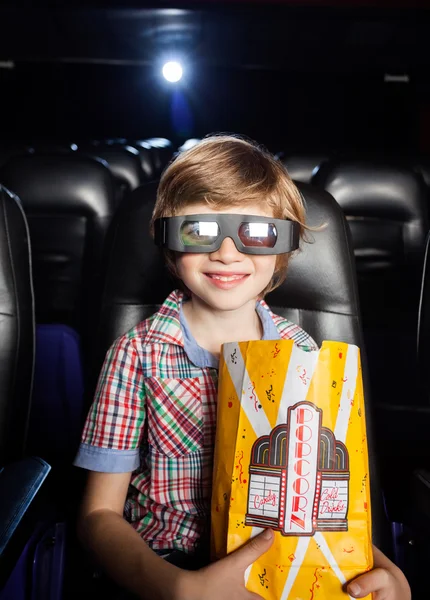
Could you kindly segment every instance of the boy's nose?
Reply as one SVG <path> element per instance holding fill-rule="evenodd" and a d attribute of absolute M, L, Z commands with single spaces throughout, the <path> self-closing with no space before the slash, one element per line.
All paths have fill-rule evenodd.
<path fill-rule="evenodd" d="M 210 253 L 210 259 L 216 261 L 227 263 L 235 262 L 240 261 L 244 259 L 244 254 L 238 251 L 232 239 L 233 238 L 225 238 L 221 244 L 220 248 L 216 251 Z"/>

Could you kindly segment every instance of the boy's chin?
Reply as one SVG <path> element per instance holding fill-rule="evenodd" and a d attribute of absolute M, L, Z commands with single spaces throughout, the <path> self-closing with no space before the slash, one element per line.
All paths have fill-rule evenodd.
<path fill-rule="evenodd" d="M 251 302 L 254 304 L 259 296 L 251 296 L 248 294 L 244 294 L 229 292 L 225 292 L 222 294 L 213 295 L 198 298 L 214 310 L 227 311 L 233 311 L 241 308 Z"/>

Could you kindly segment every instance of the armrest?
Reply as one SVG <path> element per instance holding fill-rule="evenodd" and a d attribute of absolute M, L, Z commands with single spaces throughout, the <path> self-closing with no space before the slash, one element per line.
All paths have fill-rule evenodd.
<path fill-rule="evenodd" d="M 0 469 L 0 580 L 3 580 L 19 556 L 22 549 L 32 532 L 36 521 L 33 514 L 36 498 L 51 468 L 44 460 L 34 457 L 30 457 L 8 465 Z"/>

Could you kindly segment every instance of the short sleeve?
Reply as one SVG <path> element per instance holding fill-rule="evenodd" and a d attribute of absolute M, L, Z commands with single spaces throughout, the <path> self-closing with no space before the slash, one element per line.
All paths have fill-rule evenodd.
<path fill-rule="evenodd" d="M 107 354 L 100 374 L 95 396 L 86 420 L 78 453 L 74 465 L 92 470 L 106 472 L 131 472 L 139 466 L 139 449 L 142 437 L 146 415 L 143 372 L 139 356 L 133 339 L 123 336 L 114 343 Z"/>

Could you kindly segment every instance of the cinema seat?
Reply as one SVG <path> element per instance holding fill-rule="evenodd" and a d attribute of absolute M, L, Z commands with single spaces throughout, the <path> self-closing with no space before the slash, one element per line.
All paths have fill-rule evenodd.
<path fill-rule="evenodd" d="M 424 251 L 425 237 L 428 230 L 426 191 L 422 178 L 406 167 L 396 164 L 355 160 L 334 160 L 324 163 L 312 180 L 313 184 L 331 193 L 344 211 L 351 231 L 357 270 L 362 314 L 365 326 L 389 326 L 400 314 L 416 326 L 416 319 Z"/>
<path fill-rule="evenodd" d="M 156 137 L 141 140 L 150 146 L 154 168 L 154 175 L 158 177 L 169 162 L 173 156 L 174 152 L 174 148 L 172 142 L 166 138 Z"/>
<path fill-rule="evenodd" d="M 378 405 L 389 408 L 395 406 L 400 411 L 409 405 L 417 406 L 426 403 L 414 382 L 418 382 L 418 375 L 415 349 L 419 294 L 426 233 L 428 229 L 427 193 L 422 177 L 399 161 L 391 163 L 382 160 L 368 161 L 350 159 L 327 161 L 313 179 L 313 184 L 330 192 L 344 211 L 351 231 L 357 271 L 362 315 L 369 361 L 373 397 Z M 398 428 L 390 426 L 391 418 L 395 419 L 394 412 L 386 416 L 380 448 L 396 450 L 392 434 Z M 412 432 L 407 430 L 404 435 L 411 436 Z M 402 447 L 397 444 L 399 454 Z"/>
<path fill-rule="evenodd" d="M 0 185 L 0 403 L 0 598 L 6 597 L 10 579 L 25 545 L 32 534 L 34 520 L 37 516 L 34 509 L 51 466 L 39 458 L 26 456 L 28 424 L 31 404 L 34 352 L 34 315 L 29 234 L 24 214 L 18 198 Z M 19 600 L 25 600 L 12 585 L 14 594 L 9 597 Z"/>
<path fill-rule="evenodd" d="M 327 159 L 327 155 L 322 153 L 310 154 L 279 153 L 278 158 L 286 168 L 291 178 L 295 181 L 306 183 L 311 183 L 312 178 L 316 173 L 320 167 Z"/>
<path fill-rule="evenodd" d="M 311 183 L 313 176 L 317 173 L 319 168 L 327 159 L 327 155 L 322 153 L 310 154 L 291 154 L 282 152 L 278 154 L 278 158 L 287 170 L 290 177 L 295 181 L 300 181 L 303 183 Z"/>
<path fill-rule="evenodd" d="M 115 205 L 119 205 L 127 193 L 133 190 L 144 182 L 146 178 L 142 169 L 141 157 L 138 150 L 132 146 L 115 143 L 96 143 L 98 144 L 78 145 L 78 153 L 88 156 L 98 157 L 105 161 L 114 178 L 116 184 Z"/>
<path fill-rule="evenodd" d="M 19 194 L 29 225 L 32 242 L 32 257 L 37 329 L 35 371 L 28 441 L 30 450 L 52 464 L 70 462 L 77 445 L 82 422 L 85 367 L 93 338 L 93 324 L 98 312 L 102 258 L 105 237 L 114 209 L 114 186 L 111 174 L 103 162 L 71 153 L 59 155 L 37 154 L 13 158 L 0 170 L 0 180 L 8 183 L 9 187 Z"/>
<path fill-rule="evenodd" d="M 25 454 L 33 375 L 34 349 L 34 303 L 31 279 L 31 266 L 29 236 L 27 224 L 22 207 L 18 198 L 0 184 L 0 363 L 0 464 L 5 464 L 22 458 Z"/>
<path fill-rule="evenodd" d="M 144 141 L 128 141 L 128 145 L 132 146 L 134 148 L 138 151 L 141 162 L 141 167 L 145 177 L 146 181 L 150 181 L 154 179 L 155 175 L 154 170 L 154 163 L 152 154 L 153 154 L 150 144 Z"/>
<path fill-rule="evenodd" d="M 79 332 L 83 332 L 83 323 L 88 321 L 88 311 L 92 309 L 99 279 L 104 238 L 115 208 L 113 180 L 107 167 L 101 162 L 72 153 L 63 155 L 31 155 L 12 158 L 0 171 L 0 181 L 19 196 L 29 224 L 32 242 L 36 311 L 37 323 L 60 323 L 69 325 Z"/>

